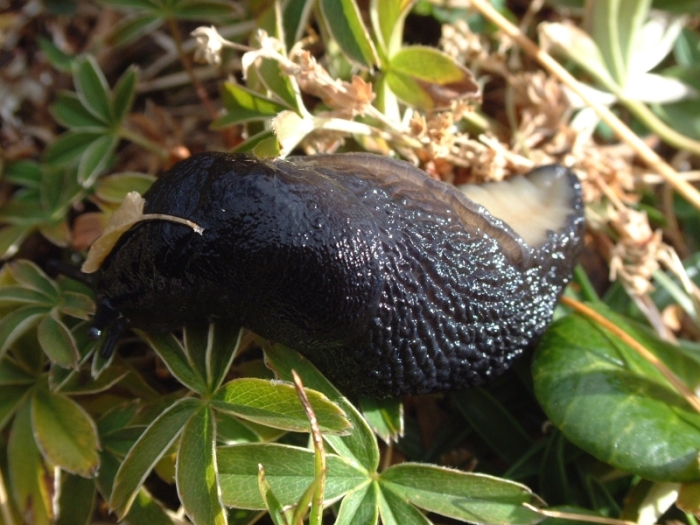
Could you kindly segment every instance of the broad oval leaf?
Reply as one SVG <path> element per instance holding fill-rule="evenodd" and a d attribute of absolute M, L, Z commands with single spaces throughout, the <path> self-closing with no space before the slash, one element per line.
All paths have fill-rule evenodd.
<path fill-rule="evenodd" d="M 700 417 L 666 381 L 656 369 L 639 356 L 633 350 L 592 322 L 578 315 L 570 315 L 554 323 L 546 333 L 536 353 L 533 364 L 535 394 L 554 425 L 559 428 L 570 441 L 599 459 L 616 467 L 654 481 L 692 481 L 700 479 L 698 452 L 700 448 Z M 666 364 L 682 378 L 688 378 L 697 367 L 692 361 L 679 359 L 674 362 L 667 359 Z M 662 359 L 668 356 L 660 355 L 664 345 L 658 341 L 656 345 L 642 334 L 631 332 Z M 619 315 L 614 317 L 615 323 L 631 331 Z M 670 356 L 674 349 L 670 347 L 665 350 Z"/>
<path fill-rule="evenodd" d="M 43 293 L 46 297 L 56 301 L 59 295 L 59 288 L 34 262 L 24 259 L 9 263 L 8 267 L 13 278 L 20 284 L 30 289 Z"/>
<path fill-rule="evenodd" d="M 214 408 L 260 424 L 290 431 L 310 432 L 311 428 L 305 411 L 292 384 L 276 382 L 255 378 L 241 378 L 229 382 L 218 391 L 211 404 Z M 321 393 L 306 388 L 306 394 L 313 409 L 322 432 L 339 432 L 346 431 L 350 425 L 342 410 Z"/>
<path fill-rule="evenodd" d="M 543 516 L 522 506 L 523 503 L 534 504 L 541 503 L 537 497 L 524 485 L 491 476 L 464 472 L 431 465 L 403 463 L 389 468 L 380 477 L 380 486 L 389 487 L 392 491 L 413 504 L 431 512 L 477 524 L 510 525 L 528 525 L 540 522 Z"/>
<path fill-rule="evenodd" d="M 265 505 L 257 485 L 258 473 L 258 465 L 263 465 L 265 472 L 265 476 L 275 494 L 283 505 L 295 504 L 314 479 L 314 451 L 285 445 L 266 443 L 256 443 L 217 448 L 217 461 L 223 502 L 228 506 L 250 509 L 265 509 Z M 325 501 L 333 501 L 349 491 L 369 481 L 368 474 L 341 457 L 331 454 L 326 454 L 327 469 L 325 491 Z"/>
<path fill-rule="evenodd" d="M 32 397 L 31 412 L 33 430 L 39 447 L 44 455 L 50 463 L 60 466 L 64 470 L 85 477 L 94 477 L 99 465 L 99 458 L 98 454 L 99 444 L 95 423 L 85 410 L 72 400 L 62 395 L 52 393 L 44 389 L 37 389 Z"/>
<path fill-rule="evenodd" d="M 219 498 L 219 491 L 215 450 L 216 439 L 214 417 L 210 407 L 203 406 L 191 417 L 185 426 L 180 442 L 177 457 L 177 471 L 176 476 L 178 494 L 186 513 L 195 525 L 223 525 L 227 523 L 226 514 Z"/>
<path fill-rule="evenodd" d="M 117 512 L 121 520 L 127 513 L 147 476 L 156 464 L 180 435 L 187 421 L 201 405 L 201 401 L 191 398 L 183 398 L 175 403 L 155 419 L 144 432 L 126 456 L 115 477 L 110 502 L 110 507 Z"/>
<path fill-rule="evenodd" d="M 28 305 L 20 308 L 11 312 L 0 319 L 0 356 L 2 356 L 9 346 L 13 344 L 16 340 L 31 328 L 40 322 L 41 318 L 50 312 L 50 307 Z"/>
<path fill-rule="evenodd" d="M 480 93 L 479 87 L 472 73 L 449 56 L 437 49 L 421 46 L 412 46 L 401 49 L 391 59 L 389 68 L 386 74 L 386 81 L 397 97 L 406 103 L 421 109 L 429 110 L 438 108 L 447 107 L 455 100 L 462 99 L 473 99 L 478 97 Z"/>
<path fill-rule="evenodd" d="M 377 55 L 367 30 L 363 22 L 355 0 L 320 0 L 319 3 L 323 19 L 331 34 L 345 55 L 351 60 L 362 66 L 369 68 L 378 63 Z"/>

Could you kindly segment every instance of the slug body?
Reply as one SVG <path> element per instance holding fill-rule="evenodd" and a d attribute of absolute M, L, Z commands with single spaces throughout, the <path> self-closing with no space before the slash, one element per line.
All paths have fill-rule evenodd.
<path fill-rule="evenodd" d="M 123 235 L 97 271 L 98 310 L 93 324 L 97 333 L 114 322 L 153 331 L 173 329 L 187 323 L 226 319 L 301 351 L 344 391 L 380 397 L 425 393 L 473 386 L 504 371 L 514 358 L 536 342 L 551 320 L 554 306 L 571 275 L 584 228 L 579 183 L 573 174 L 560 167 L 541 168 L 527 177 L 536 186 L 560 185 L 556 197 L 564 210 L 558 224 L 543 229 L 530 242 L 454 187 L 433 180 L 407 163 L 366 154 L 332 155 L 265 161 L 241 155 L 206 153 L 184 160 L 157 181 L 145 195 L 145 213 L 161 213 L 185 218 L 203 227 L 201 236 L 184 225 L 162 220 L 139 223 Z"/>

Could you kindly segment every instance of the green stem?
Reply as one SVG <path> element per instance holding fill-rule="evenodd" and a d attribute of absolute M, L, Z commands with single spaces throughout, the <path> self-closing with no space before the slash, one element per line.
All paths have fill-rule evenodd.
<path fill-rule="evenodd" d="M 131 131 L 124 127 L 120 127 L 117 132 L 120 138 L 122 138 L 140 146 L 156 154 L 162 159 L 167 159 L 169 154 L 167 150 L 158 144 L 137 133 Z"/>
<path fill-rule="evenodd" d="M 593 285 L 589 279 L 583 267 L 579 264 L 574 268 L 574 281 L 580 286 L 580 290 L 583 300 L 591 302 L 599 302 L 600 299 Z"/>
<path fill-rule="evenodd" d="M 620 98 L 620 103 L 624 105 L 633 115 L 647 126 L 652 131 L 662 138 L 666 143 L 679 149 L 688 151 L 696 155 L 700 155 L 700 142 L 692 139 L 674 130 L 665 123 L 644 103 L 634 100 L 629 100 Z"/>

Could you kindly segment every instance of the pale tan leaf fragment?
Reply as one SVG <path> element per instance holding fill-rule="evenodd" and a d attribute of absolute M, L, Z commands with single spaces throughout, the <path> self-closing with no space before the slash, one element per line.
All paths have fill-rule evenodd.
<path fill-rule="evenodd" d="M 83 273 L 92 273 L 98 270 L 102 262 L 109 254 L 121 236 L 135 224 L 142 221 L 151 220 L 166 220 L 186 225 L 190 227 L 197 233 L 201 235 L 204 229 L 195 223 L 189 220 L 165 214 L 144 214 L 143 210 L 146 202 L 137 192 L 129 192 L 121 206 L 112 214 L 108 221 L 104 233 L 92 244 L 82 268 Z"/>

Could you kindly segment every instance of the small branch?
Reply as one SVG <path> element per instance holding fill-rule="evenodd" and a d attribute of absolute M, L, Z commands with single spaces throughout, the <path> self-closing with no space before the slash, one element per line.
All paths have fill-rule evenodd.
<path fill-rule="evenodd" d="M 700 413 L 700 400 L 686 384 L 682 381 L 655 355 L 627 333 L 619 327 L 589 307 L 569 297 L 562 297 L 561 302 L 579 313 L 587 317 L 613 334 L 630 347 L 657 369 L 686 401 L 690 404 L 693 409 Z"/>
<path fill-rule="evenodd" d="M 471 5 L 475 8 L 485 17 L 493 22 L 506 34 L 514 40 L 530 55 L 537 59 L 543 67 L 556 77 L 578 95 L 587 105 L 593 109 L 603 121 L 611 127 L 618 137 L 632 147 L 640 157 L 654 170 L 661 174 L 680 194 L 700 210 L 700 192 L 678 175 L 676 171 L 650 148 L 645 142 L 632 131 L 613 113 L 608 108 L 597 103 L 588 96 L 579 86 L 579 82 L 562 66 L 550 55 L 539 47 L 516 27 L 499 13 L 485 0 L 471 0 Z"/>

